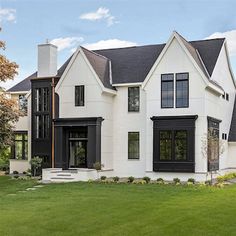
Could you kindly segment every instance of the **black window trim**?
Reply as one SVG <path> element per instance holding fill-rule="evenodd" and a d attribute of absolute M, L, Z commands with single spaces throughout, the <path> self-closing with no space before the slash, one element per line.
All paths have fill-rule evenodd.
<path fill-rule="evenodd" d="M 79 85 L 75 85 L 74 89 L 75 103 L 74 102 L 75 106 L 76 107 L 84 107 L 85 105 L 85 85 L 81 85 L 83 84 Z M 79 88 L 83 88 L 83 99 L 81 103 L 81 105 L 79 101 L 77 104 L 76 97 L 76 91 L 77 87 L 79 90 Z"/>
<path fill-rule="evenodd" d="M 179 73 L 176 73 L 175 76 L 175 90 L 174 88 L 175 92 L 175 108 L 189 108 L 189 73 L 187 72 L 183 72 Z M 187 100 L 187 104 L 188 102 L 187 106 L 177 106 L 177 81 L 187 81 L 188 83 L 188 87 Z M 177 75 L 179 74 L 187 74 L 187 76 L 188 74 L 187 79 L 183 79 L 177 80 Z"/>
<path fill-rule="evenodd" d="M 23 160 L 27 161 L 28 159 L 28 149 L 27 152 L 27 157 L 26 159 L 25 150 L 25 142 L 28 142 L 28 132 L 26 131 L 14 131 L 14 142 L 12 146 L 11 147 L 11 159 L 16 160 Z M 18 141 L 15 139 L 15 135 L 22 135 L 22 140 L 18 140 L 19 141 L 23 142 L 22 143 L 22 159 L 17 159 L 15 153 L 15 142 Z M 27 136 L 27 139 L 24 137 Z"/>
<path fill-rule="evenodd" d="M 140 86 L 129 86 L 128 89 L 128 113 L 134 113 L 132 112 L 136 113 L 140 112 Z M 138 92 L 139 97 L 139 101 L 138 110 L 131 110 L 129 106 L 129 101 L 130 97 L 129 94 L 129 90 L 132 88 L 138 88 L 139 94 Z"/>
<path fill-rule="evenodd" d="M 140 132 L 138 131 L 128 131 L 128 160 L 132 160 L 130 161 L 135 160 L 140 160 Z M 138 157 L 134 158 L 130 158 L 129 155 L 129 134 L 131 133 L 137 133 L 138 134 L 138 138 L 139 150 Z"/>
<path fill-rule="evenodd" d="M 174 88 L 175 84 L 174 82 L 175 78 L 175 74 L 173 73 L 163 73 L 165 74 L 161 74 L 161 92 L 160 96 L 161 104 L 161 109 L 169 109 L 174 108 L 175 104 L 174 103 L 175 101 L 174 100 L 175 86 Z M 162 76 L 164 75 L 173 75 L 173 106 L 171 107 L 163 107 L 162 100 L 162 83 L 167 81 L 162 81 Z M 169 82 L 172 80 L 168 81 Z"/>

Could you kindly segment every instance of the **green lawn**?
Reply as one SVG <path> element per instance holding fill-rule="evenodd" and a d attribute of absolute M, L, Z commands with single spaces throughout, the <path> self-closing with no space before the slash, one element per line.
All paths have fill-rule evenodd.
<path fill-rule="evenodd" d="M 152 184 L 147 185 L 121 184 L 78 183 L 60 184 L 50 184 L 32 191 L 20 192 L 37 184 L 32 181 L 16 180 L 12 180 L 7 177 L 0 177 L 0 235 L 5 236 L 9 235 L 16 236 L 32 236 L 37 235 L 41 236 L 80 235 L 110 235 L 114 236 L 119 235 L 176 235 L 186 236 L 191 235 L 236 235 L 236 185 L 226 187 L 222 189 L 207 187 L 160 186 Z"/>

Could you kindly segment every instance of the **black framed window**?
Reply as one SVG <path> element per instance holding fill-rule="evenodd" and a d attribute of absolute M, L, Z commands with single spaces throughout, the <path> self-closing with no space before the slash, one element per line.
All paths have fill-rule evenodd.
<path fill-rule="evenodd" d="M 80 86 L 75 86 L 75 106 L 84 106 L 84 85 L 78 85 Z"/>
<path fill-rule="evenodd" d="M 187 148 L 188 150 L 187 141 L 188 137 L 187 136 L 187 131 L 185 130 L 161 130 L 159 134 L 159 145 L 160 155 L 159 157 L 160 161 L 186 161 L 187 159 Z"/>
<path fill-rule="evenodd" d="M 161 77 L 161 107 L 164 108 L 173 108 L 174 106 L 174 74 L 162 74 Z"/>
<path fill-rule="evenodd" d="M 226 93 L 226 100 L 229 101 L 229 95 L 230 94 Z"/>
<path fill-rule="evenodd" d="M 128 159 L 139 159 L 139 132 L 128 132 Z"/>
<path fill-rule="evenodd" d="M 23 112 L 26 116 L 27 113 L 27 100 L 26 95 L 22 94 L 20 95 L 19 96 L 19 110 Z"/>
<path fill-rule="evenodd" d="M 47 114 L 37 114 L 39 115 L 35 115 L 35 126 L 36 132 L 35 132 L 37 140 L 38 139 L 44 139 L 49 137 L 49 115 Z"/>
<path fill-rule="evenodd" d="M 174 136 L 175 142 L 175 160 L 178 161 L 183 161 L 187 160 L 187 131 L 185 130 L 177 130 L 179 131 L 175 131 L 175 138 Z"/>
<path fill-rule="evenodd" d="M 140 103 L 140 91 L 139 87 L 129 87 L 128 90 L 128 111 L 131 112 L 137 112 L 139 111 Z"/>
<path fill-rule="evenodd" d="M 189 105 L 189 74 L 187 73 L 177 73 L 176 76 L 176 108 L 181 108 L 188 107 Z"/>
<path fill-rule="evenodd" d="M 172 158 L 172 132 L 170 131 L 160 131 L 160 160 L 171 160 Z"/>
<path fill-rule="evenodd" d="M 27 160 L 28 158 L 28 137 L 27 133 L 23 132 L 24 133 L 16 133 L 14 136 L 14 143 L 12 147 L 12 157 L 13 159 L 22 160 Z"/>

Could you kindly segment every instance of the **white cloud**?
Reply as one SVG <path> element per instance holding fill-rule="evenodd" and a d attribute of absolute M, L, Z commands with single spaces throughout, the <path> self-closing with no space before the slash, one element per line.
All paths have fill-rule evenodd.
<path fill-rule="evenodd" d="M 65 49 L 69 49 L 75 46 L 84 41 L 85 40 L 81 37 L 68 37 L 62 38 L 63 37 L 59 38 L 56 38 L 50 41 L 50 43 L 57 46 L 58 47 L 58 51 L 61 51 Z"/>
<path fill-rule="evenodd" d="M 231 30 L 233 31 L 220 32 L 216 32 L 206 38 L 206 39 L 219 38 L 226 38 L 228 49 L 230 56 L 236 56 L 236 30 Z"/>
<path fill-rule="evenodd" d="M 110 26 L 114 24 L 114 23 L 118 23 L 119 22 L 115 21 L 115 17 L 111 15 L 110 10 L 106 8 L 102 7 L 101 7 L 96 10 L 98 11 L 93 12 L 85 13 L 81 15 L 80 14 L 80 19 L 92 21 L 105 20 L 106 20 L 108 26 Z"/>
<path fill-rule="evenodd" d="M 91 50 L 101 49 L 118 48 L 129 47 L 133 46 L 137 46 L 138 44 L 134 42 L 122 40 L 116 39 L 110 39 L 106 40 L 102 40 L 95 43 L 85 44 L 82 45 L 82 46 Z"/>
<path fill-rule="evenodd" d="M 5 8 L 0 8 L 0 22 L 6 21 L 13 22 L 15 23 L 16 21 L 16 11 L 15 9 Z"/>

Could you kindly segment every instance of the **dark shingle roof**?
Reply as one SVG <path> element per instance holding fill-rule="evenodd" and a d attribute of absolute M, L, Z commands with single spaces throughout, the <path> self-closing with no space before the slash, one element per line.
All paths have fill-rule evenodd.
<path fill-rule="evenodd" d="M 20 82 L 14 86 L 7 90 L 7 92 L 12 92 L 25 91 L 29 91 L 31 88 L 31 83 L 30 81 L 31 79 L 36 77 L 37 75 L 36 71 L 35 73 L 31 74 L 31 75 Z"/>
<path fill-rule="evenodd" d="M 109 65 L 110 61 L 105 57 L 82 47 L 81 48 L 93 68 L 103 84 L 106 88 L 114 89 L 111 84 L 110 81 Z"/>
<path fill-rule="evenodd" d="M 166 44 L 159 44 L 157 45 L 150 45 L 122 48 L 98 50 L 91 51 L 82 47 L 81 48 L 88 60 L 100 79 L 104 86 L 111 89 L 114 87 L 110 84 L 109 65 L 109 60 L 111 63 L 112 83 L 115 84 L 130 83 L 143 82 L 155 62 L 162 51 Z M 210 76 L 211 76 L 217 61 L 221 49 L 225 39 L 224 38 L 218 39 L 212 39 L 187 42 L 180 34 L 179 36 L 192 56 L 203 72 L 207 75 L 206 70 Z M 30 88 L 30 79 L 37 78 L 36 73 L 35 73 L 7 91 L 28 91 Z M 59 68 L 57 76 L 61 76 L 69 63 L 73 55 Z M 202 61 L 205 65 L 203 67 Z"/>
<path fill-rule="evenodd" d="M 93 51 L 106 57 L 111 60 L 112 79 L 112 83 L 115 84 L 124 83 L 128 83 L 143 82 L 145 77 L 146 77 L 152 66 L 155 62 L 157 58 L 160 54 L 165 45 L 161 44 L 162 45 L 154 45 L 142 46 L 125 48 L 111 49 L 99 50 Z"/>

